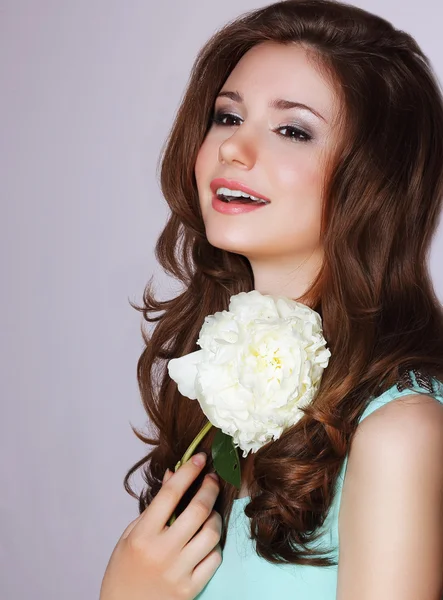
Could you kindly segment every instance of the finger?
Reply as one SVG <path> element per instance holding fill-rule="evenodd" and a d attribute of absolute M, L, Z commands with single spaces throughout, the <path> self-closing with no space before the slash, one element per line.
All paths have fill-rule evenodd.
<path fill-rule="evenodd" d="M 128 525 L 122 534 L 120 538 L 120 540 L 126 539 L 132 530 L 142 518 L 143 517 L 143 513 L 142 513 L 133 521 Z"/>
<path fill-rule="evenodd" d="M 191 581 L 198 594 L 204 588 L 207 583 L 213 576 L 221 564 L 223 559 L 222 551 L 219 543 L 195 568 L 191 575 Z"/>
<path fill-rule="evenodd" d="M 213 510 L 210 515 L 199 532 L 190 540 L 182 550 L 181 554 L 180 567 L 184 569 L 184 574 L 192 573 L 193 569 L 219 544 L 222 532 L 222 517 L 217 511 Z"/>
<path fill-rule="evenodd" d="M 207 457 L 203 452 L 195 455 L 178 469 L 162 486 L 152 501 L 149 506 L 149 512 L 145 511 L 147 517 L 139 522 L 139 527 L 142 533 L 151 534 L 157 534 L 163 531 L 166 527 L 167 523 L 187 489 L 200 473 L 203 468 Z M 196 464 L 203 456 L 204 460 L 202 464 Z"/>
<path fill-rule="evenodd" d="M 143 517 L 143 513 L 142 513 L 133 521 L 128 525 L 122 534 L 120 539 L 126 539 L 132 530 L 142 518 Z M 174 473 L 168 468 L 167 468 L 164 474 L 163 480 L 162 481 L 162 485 L 168 481 Z"/>
<path fill-rule="evenodd" d="M 174 522 L 165 534 L 165 535 L 174 539 L 174 543 L 179 545 L 181 549 L 187 544 L 209 517 L 212 511 L 215 502 L 220 490 L 219 483 L 207 474 L 202 485 L 185 509 Z"/>
<path fill-rule="evenodd" d="M 173 472 L 168 468 L 167 468 L 164 475 L 162 482 L 162 485 L 166 483 L 170 478 L 173 474 Z"/>

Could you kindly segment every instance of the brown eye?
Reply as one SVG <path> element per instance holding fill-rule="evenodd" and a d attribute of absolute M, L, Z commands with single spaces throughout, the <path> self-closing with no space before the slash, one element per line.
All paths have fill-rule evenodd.
<path fill-rule="evenodd" d="M 212 123 L 223 126 L 230 126 L 238 124 L 231 121 L 237 121 L 241 122 L 241 119 L 238 117 L 229 113 L 220 112 L 216 112 L 213 117 L 212 119 Z M 226 118 L 228 122 L 224 122 Z"/>
<path fill-rule="evenodd" d="M 284 137 L 288 138 L 292 141 L 301 142 L 307 142 L 311 140 L 312 136 L 297 127 L 292 126 L 284 126 L 277 129 L 279 131 L 286 130 L 290 135 L 280 134 Z"/>

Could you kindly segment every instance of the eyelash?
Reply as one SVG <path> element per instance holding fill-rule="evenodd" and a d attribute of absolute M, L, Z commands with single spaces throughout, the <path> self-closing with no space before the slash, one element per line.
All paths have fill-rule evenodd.
<path fill-rule="evenodd" d="M 283 137 L 288 139 L 292 142 L 300 142 L 304 143 L 308 142 L 312 139 L 311 135 L 297 127 L 289 125 L 283 125 L 285 126 L 278 127 L 275 131 L 282 129 L 286 129 L 291 131 L 297 134 L 305 136 L 305 139 L 295 138 L 290 136 L 279 134 Z M 224 117 L 231 117 L 234 119 L 240 119 L 240 118 L 230 113 L 220 111 L 216 111 L 210 122 L 218 126 L 230 127 L 230 125 L 221 122 Z"/>

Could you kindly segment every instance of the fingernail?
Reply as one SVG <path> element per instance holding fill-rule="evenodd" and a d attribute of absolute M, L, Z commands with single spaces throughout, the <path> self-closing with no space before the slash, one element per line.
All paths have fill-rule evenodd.
<path fill-rule="evenodd" d="M 204 465 L 206 461 L 207 457 L 207 456 L 205 452 L 201 452 L 196 454 L 191 459 L 194 464 L 199 467 Z"/>
<path fill-rule="evenodd" d="M 164 483 L 166 479 L 170 472 L 169 468 L 167 468 L 164 474 L 163 479 L 163 483 Z"/>
<path fill-rule="evenodd" d="M 219 477 L 216 472 L 212 472 L 207 475 L 209 476 L 214 479 L 214 480 L 218 482 L 219 481 Z"/>

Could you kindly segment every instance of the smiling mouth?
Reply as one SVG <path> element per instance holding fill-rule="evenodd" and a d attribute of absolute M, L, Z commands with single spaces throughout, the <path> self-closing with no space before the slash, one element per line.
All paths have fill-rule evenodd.
<path fill-rule="evenodd" d="M 244 205 L 250 205 L 263 206 L 271 203 L 270 199 L 256 192 L 254 189 L 250 188 L 243 182 L 232 179 L 227 179 L 223 177 L 219 177 L 212 180 L 210 184 L 210 188 L 213 194 L 213 198 L 225 204 Z"/>
<path fill-rule="evenodd" d="M 226 203 L 251 204 L 268 204 L 271 202 L 264 199 L 242 191 L 240 190 L 232 190 L 226 187 L 219 187 L 215 192 L 215 196 L 220 200 Z"/>

